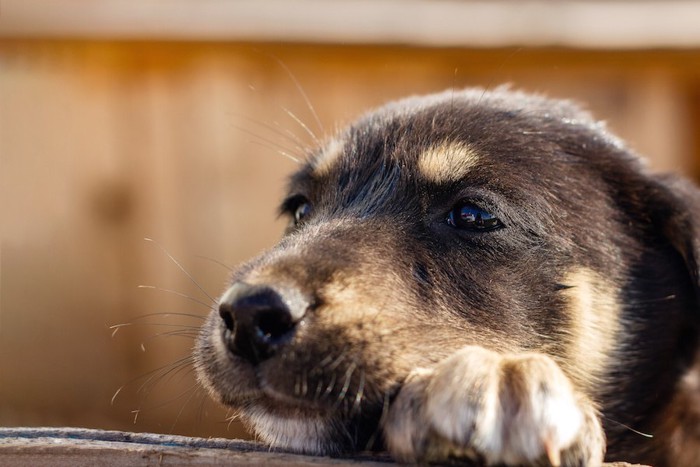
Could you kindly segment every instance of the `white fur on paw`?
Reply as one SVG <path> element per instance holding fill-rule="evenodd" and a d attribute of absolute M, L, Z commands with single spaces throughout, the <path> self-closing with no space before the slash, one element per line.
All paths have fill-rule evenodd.
<path fill-rule="evenodd" d="M 438 460 L 452 455 L 483 458 L 488 464 L 526 465 L 535 463 L 545 457 L 554 465 L 560 465 L 562 452 L 573 445 L 580 434 L 584 424 L 584 416 L 577 396 L 570 382 L 555 362 L 545 355 L 529 354 L 514 356 L 503 356 L 480 347 L 471 346 L 464 348 L 432 369 L 418 371 L 408 379 L 391 408 L 385 424 L 385 434 L 390 451 L 401 460 L 415 461 L 419 459 Z"/>

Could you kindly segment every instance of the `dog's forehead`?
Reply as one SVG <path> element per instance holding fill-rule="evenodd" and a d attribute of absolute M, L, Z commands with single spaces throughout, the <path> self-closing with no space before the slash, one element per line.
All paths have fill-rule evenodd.
<path fill-rule="evenodd" d="M 579 115 L 576 108 L 561 107 L 561 103 L 510 93 L 493 93 L 476 95 L 472 92 L 456 96 L 436 95 L 421 99 L 414 98 L 391 104 L 369 114 L 331 140 L 312 157 L 307 171 L 317 177 L 335 177 L 345 172 L 376 168 L 382 165 L 397 165 L 428 182 L 438 183 L 450 183 L 461 179 L 474 169 L 486 165 L 496 169 L 500 164 L 510 165 L 525 161 L 534 154 L 538 159 L 555 149 L 556 144 L 547 138 L 548 133 L 559 136 L 562 132 L 558 126 L 563 122 L 572 123 L 587 122 L 585 114 Z M 529 163 L 522 166 L 520 171 L 537 170 Z"/>
<path fill-rule="evenodd" d="M 335 212 L 347 212 L 348 208 L 363 214 L 394 212 L 422 203 L 450 203 L 449 196 L 490 197 L 490 204 L 507 201 L 512 209 L 540 206 L 544 211 L 550 199 L 580 199 L 580 193 L 604 195 L 606 180 L 637 170 L 637 159 L 585 112 L 569 102 L 505 91 L 491 92 L 469 91 L 454 95 L 447 93 L 396 102 L 369 113 L 320 148 L 292 179 L 291 192 L 310 194 L 309 198 Z"/>
<path fill-rule="evenodd" d="M 479 165 L 480 157 L 478 149 L 472 145 L 459 140 L 450 141 L 444 140 L 422 149 L 417 155 L 416 166 L 419 176 L 428 182 L 437 184 L 452 183 L 462 179 L 468 175 L 471 171 Z"/>
<path fill-rule="evenodd" d="M 311 158 L 310 165 L 314 175 L 320 177 L 336 175 L 340 173 L 380 165 L 397 165 L 416 170 L 428 180 L 439 181 L 445 178 L 456 178 L 477 164 L 477 151 L 466 139 L 467 133 L 458 129 L 448 129 L 455 124 L 445 112 L 440 112 L 438 107 L 427 109 L 419 107 L 413 108 L 397 108 L 389 106 L 366 116 L 332 139 Z"/>
<path fill-rule="evenodd" d="M 372 155 L 383 159 L 387 162 L 402 165 L 408 163 L 414 167 L 420 177 L 426 181 L 439 184 L 455 182 L 463 178 L 474 168 L 478 166 L 480 157 L 478 148 L 473 145 L 458 139 L 452 139 L 442 138 L 408 151 L 400 150 L 389 153 L 382 151 L 374 151 Z M 313 159 L 311 165 L 313 174 L 321 177 L 329 175 L 343 167 L 354 166 L 359 167 L 364 154 L 360 154 L 356 151 L 349 150 L 342 139 L 332 139 Z M 344 164 L 342 158 L 346 159 Z"/>

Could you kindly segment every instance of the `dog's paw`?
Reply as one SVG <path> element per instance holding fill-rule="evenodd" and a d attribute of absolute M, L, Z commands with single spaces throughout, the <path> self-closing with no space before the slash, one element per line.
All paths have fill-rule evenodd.
<path fill-rule="evenodd" d="M 469 458 L 488 464 L 531 465 L 597 466 L 602 463 L 605 443 L 603 431 L 594 406 L 582 395 L 577 393 L 569 380 L 551 358 L 541 354 L 510 355 L 503 356 L 480 347 L 469 346 L 464 348 L 431 370 L 416 370 L 408 378 L 389 409 L 383 427 L 389 451 L 399 460 L 408 462 L 439 461 L 451 458 Z"/>

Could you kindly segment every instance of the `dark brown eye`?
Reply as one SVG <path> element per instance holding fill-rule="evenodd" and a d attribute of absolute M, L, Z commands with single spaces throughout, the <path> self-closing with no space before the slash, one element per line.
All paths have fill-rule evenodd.
<path fill-rule="evenodd" d="M 294 211 L 294 221 L 295 225 L 301 224 L 306 217 L 310 214 L 311 210 L 311 206 L 309 202 L 303 202 L 298 205 Z"/>
<path fill-rule="evenodd" d="M 503 226 L 500 220 L 488 212 L 470 203 L 462 202 L 454 207 L 449 213 L 447 219 L 448 225 L 463 230 L 478 232 L 482 232 L 494 230 Z"/>
<path fill-rule="evenodd" d="M 288 230 L 292 229 L 304 223 L 306 219 L 312 211 L 312 204 L 303 194 L 295 194 L 284 200 L 279 209 L 279 213 L 290 220 L 288 227 Z"/>
<path fill-rule="evenodd" d="M 280 215 L 287 216 L 290 220 L 288 227 L 295 227 L 303 223 L 306 218 L 311 212 L 311 202 L 304 195 L 298 194 L 297 195 L 293 195 L 284 200 L 284 201 L 280 207 Z"/>

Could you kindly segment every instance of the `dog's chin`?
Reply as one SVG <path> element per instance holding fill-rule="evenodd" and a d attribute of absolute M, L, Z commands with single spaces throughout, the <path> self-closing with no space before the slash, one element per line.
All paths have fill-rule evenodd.
<path fill-rule="evenodd" d="M 308 454 L 334 454 L 342 450 L 334 436 L 333 421 L 328 415 L 298 407 L 286 405 L 278 405 L 271 401 L 248 403 L 239 412 L 242 418 L 259 440 L 273 448 Z"/>
<path fill-rule="evenodd" d="M 245 391 L 238 392 L 235 396 L 223 395 L 214 388 L 213 392 L 223 404 L 233 409 L 238 417 L 255 436 L 257 440 L 275 449 L 299 453 L 319 455 L 336 455 L 355 450 L 372 450 L 377 448 L 375 436 L 382 410 L 372 406 L 355 414 L 348 414 L 336 407 L 305 399 L 295 397 L 276 390 L 258 380 L 252 389 L 249 380 Z"/>
<path fill-rule="evenodd" d="M 285 394 L 262 382 L 249 365 L 235 365 L 235 371 L 227 372 L 226 378 L 212 378 L 201 371 L 198 376 L 201 383 L 223 404 L 233 409 L 250 431 L 254 433 L 258 440 L 276 449 L 308 454 L 332 454 L 341 452 L 344 448 L 339 445 L 336 427 L 343 424 L 338 419 L 338 414 L 305 400 L 301 400 Z"/>

